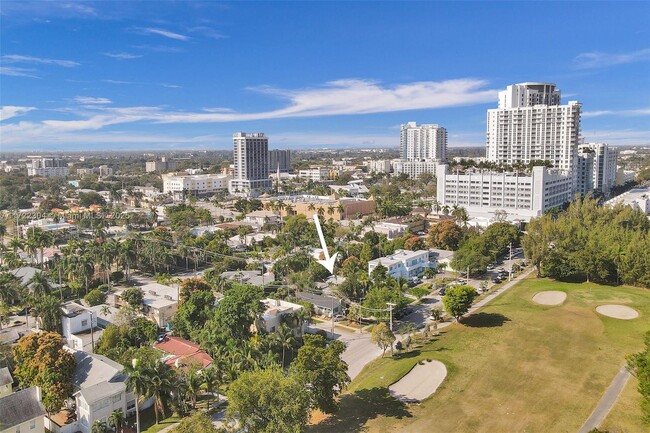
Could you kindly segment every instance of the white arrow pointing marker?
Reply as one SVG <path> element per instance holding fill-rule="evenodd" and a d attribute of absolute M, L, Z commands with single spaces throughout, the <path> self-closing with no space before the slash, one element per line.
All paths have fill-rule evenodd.
<path fill-rule="evenodd" d="M 314 214 L 313 216 L 325 258 L 325 260 L 317 260 L 317 262 L 324 266 L 332 275 L 333 273 L 334 265 L 338 252 L 331 257 L 329 256 L 329 252 L 325 241 L 321 226 L 319 220 L 318 215 Z"/>

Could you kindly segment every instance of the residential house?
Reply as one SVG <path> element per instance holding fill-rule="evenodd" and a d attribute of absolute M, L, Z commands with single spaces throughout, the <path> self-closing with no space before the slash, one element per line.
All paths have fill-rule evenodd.
<path fill-rule="evenodd" d="M 82 350 L 88 352 L 94 352 L 94 342 L 97 341 L 103 330 L 97 326 L 97 316 L 91 311 L 82 305 L 75 302 L 68 302 L 62 306 L 62 315 L 61 319 L 63 335 L 66 340 L 66 344 L 71 348 L 77 350 Z"/>
<path fill-rule="evenodd" d="M 178 309 L 178 289 L 168 286 L 156 283 L 149 283 L 138 288 L 143 292 L 143 311 L 148 318 L 156 323 L 161 328 L 166 328 L 169 322 Z M 115 306 L 120 306 L 124 304 L 121 300 L 120 294 L 124 291 L 119 291 L 115 293 Z"/>
<path fill-rule="evenodd" d="M 199 345 L 183 338 L 172 336 L 165 336 L 163 340 L 154 344 L 154 348 L 161 350 L 166 355 L 160 360 L 168 365 L 178 368 L 193 365 L 203 368 L 207 367 L 212 364 L 213 360 L 211 356 L 204 351 Z"/>
<path fill-rule="evenodd" d="M 430 267 L 436 269 L 443 265 L 444 269 L 448 270 L 452 270 L 451 261 L 453 260 L 454 252 L 450 250 L 434 249 L 429 249 L 429 255 Z"/>
<path fill-rule="evenodd" d="M 406 250 L 396 250 L 394 254 L 369 261 L 368 264 L 368 273 L 371 274 L 374 269 L 380 265 L 384 266 L 387 270 L 388 275 L 396 279 L 401 278 L 411 279 L 422 275 L 425 269 L 430 267 L 429 255 L 429 251 L 425 250 L 412 251 Z"/>
<path fill-rule="evenodd" d="M 263 273 L 259 270 L 239 270 L 237 271 L 227 271 L 222 273 L 221 276 L 222 278 L 235 281 L 246 284 L 259 286 L 263 286 L 272 282 L 275 281 L 275 275 L 271 272 Z"/>
<path fill-rule="evenodd" d="M 260 210 L 251 212 L 246 215 L 244 220 L 253 224 L 260 227 L 266 224 L 274 224 L 280 222 L 281 220 L 279 215 L 271 211 L 263 210 Z"/>
<path fill-rule="evenodd" d="M 13 379 L 9 370 L 6 366 L 0 369 L 0 398 L 4 397 L 12 393 Z"/>
<path fill-rule="evenodd" d="M 45 433 L 44 421 L 46 412 L 41 400 L 41 395 L 40 388 L 36 387 L 31 387 L 16 392 L 0 398 L 0 433 Z"/>
<path fill-rule="evenodd" d="M 67 417 L 61 417 L 60 413 L 50 417 L 46 421 L 46 426 L 51 433 L 90 433 L 92 424 L 96 421 L 107 422 L 108 418 L 114 410 L 121 409 L 128 417 L 135 412 L 135 399 L 133 394 L 126 389 L 126 376 L 123 372 L 124 367 L 118 363 L 98 354 L 92 354 L 77 350 L 73 352 L 76 364 L 72 380 L 75 416 L 71 418 Z M 152 405 L 152 400 L 150 399 L 140 404 L 140 411 Z"/>
<path fill-rule="evenodd" d="M 340 301 L 333 297 L 329 297 L 307 292 L 297 292 L 296 297 L 300 300 L 306 301 L 312 304 L 312 309 L 315 314 L 330 317 L 333 315 L 341 314 L 342 310 Z"/>
<path fill-rule="evenodd" d="M 267 298 L 260 301 L 264 304 L 265 310 L 260 316 L 256 322 L 257 331 L 263 331 L 269 333 L 276 332 L 281 325 L 286 322 L 283 318 L 304 308 L 300 305 L 285 301 Z M 304 325 L 298 328 L 295 324 L 294 333 L 301 336 L 304 331 Z M 285 323 L 290 326 L 292 324 Z"/>

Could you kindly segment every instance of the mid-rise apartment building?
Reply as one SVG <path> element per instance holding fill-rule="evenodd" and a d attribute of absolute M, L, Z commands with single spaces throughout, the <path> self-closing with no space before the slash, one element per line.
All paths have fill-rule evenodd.
<path fill-rule="evenodd" d="M 233 135 L 233 147 L 234 173 L 233 177 L 229 182 L 229 193 L 242 196 L 256 196 L 272 187 L 272 182 L 269 178 L 269 173 L 270 169 L 269 164 L 268 139 L 264 133 L 250 133 L 238 132 Z"/>
<path fill-rule="evenodd" d="M 49 177 L 58 177 L 67 176 L 69 172 L 67 165 L 61 157 L 55 156 L 28 156 L 29 161 L 27 165 L 28 176 Z"/>
<path fill-rule="evenodd" d="M 497 109 L 488 109 L 487 116 L 486 156 L 489 161 L 507 164 L 523 163 L 527 164 L 533 161 L 550 161 L 555 169 L 574 170 L 575 166 L 580 129 L 581 104 L 576 101 L 569 101 L 567 105 L 560 105 L 560 90 L 552 83 L 541 83 L 527 82 L 509 86 L 499 94 L 499 104 Z"/>
<path fill-rule="evenodd" d="M 413 161 L 409 161 L 401 159 L 397 159 L 392 161 L 393 170 L 392 175 L 397 176 L 401 174 L 407 174 L 411 178 L 417 178 L 423 173 L 435 173 L 436 167 L 440 161 L 435 160 Z"/>
<path fill-rule="evenodd" d="M 197 196 L 214 193 L 218 191 L 227 189 L 230 176 L 223 174 L 199 174 L 193 175 L 182 173 L 177 173 L 173 174 L 162 174 L 163 186 L 163 193 L 180 194 L 189 194 Z"/>
<path fill-rule="evenodd" d="M 498 210 L 504 210 L 516 219 L 528 220 L 541 215 L 550 208 L 560 206 L 573 198 L 574 186 L 573 176 L 568 173 L 555 169 L 551 169 L 541 166 L 534 166 L 530 173 L 510 172 L 495 172 L 484 170 L 468 170 L 449 173 L 447 164 L 439 164 L 436 170 L 437 184 L 437 198 L 441 206 L 461 206 L 465 208 L 470 216 L 484 216 L 492 214 Z"/>
<path fill-rule="evenodd" d="M 176 170 L 178 165 L 176 161 L 170 160 L 163 156 L 160 161 L 146 161 L 146 172 L 161 172 L 172 171 Z"/>
<path fill-rule="evenodd" d="M 370 160 L 365 163 L 367 167 L 369 173 L 391 173 L 391 160 Z"/>
<path fill-rule="evenodd" d="M 329 168 L 323 167 L 312 167 L 308 169 L 302 169 L 298 171 L 298 177 L 303 178 L 317 182 L 321 182 L 330 179 L 330 172 Z"/>
<path fill-rule="evenodd" d="M 282 173 L 286 173 L 291 171 L 291 153 L 289 149 L 273 149 L 269 151 L 269 172 L 277 172 L 278 170 Z"/>

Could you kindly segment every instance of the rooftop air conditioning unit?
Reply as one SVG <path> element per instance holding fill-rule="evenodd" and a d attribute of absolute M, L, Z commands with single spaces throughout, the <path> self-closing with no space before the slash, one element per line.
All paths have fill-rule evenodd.
<path fill-rule="evenodd" d="M 157 296 L 155 295 L 157 295 L 155 291 L 154 290 L 150 290 L 147 292 L 151 295 Z"/>

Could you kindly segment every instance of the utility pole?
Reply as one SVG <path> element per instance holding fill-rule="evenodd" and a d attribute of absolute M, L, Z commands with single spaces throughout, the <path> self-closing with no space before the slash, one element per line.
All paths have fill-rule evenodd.
<path fill-rule="evenodd" d="M 469 285 L 470 271 L 470 266 L 467 266 L 467 282 Z"/>
<path fill-rule="evenodd" d="M 509 246 L 510 250 L 510 254 L 509 259 L 512 260 L 512 242 L 510 242 Z"/>
<path fill-rule="evenodd" d="M 397 306 L 395 305 L 397 304 L 388 302 L 387 304 L 389 307 L 389 324 L 390 328 L 388 328 L 392 331 L 393 330 L 393 326 L 392 313 L 393 306 Z"/>
<path fill-rule="evenodd" d="M 94 312 L 90 311 L 90 318 L 91 336 L 91 344 L 92 352 L 90 353 L 94 353 L 94 334 L 93 317 L 93 313 Z"/>
<path fill-rule="evenodd" d="M 333 340 L 334 336 L 334 297 L 331 297 L 331 337 Z"/>

